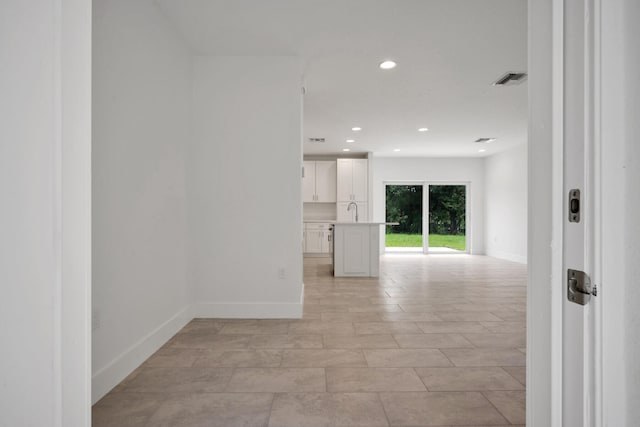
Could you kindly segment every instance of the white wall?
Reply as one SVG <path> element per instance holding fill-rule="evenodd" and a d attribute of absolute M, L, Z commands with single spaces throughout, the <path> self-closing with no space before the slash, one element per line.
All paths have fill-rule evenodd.
<path fill-rule="evenodd" d="M 485 159 L 485 246 L 487 255 L 526 264 L 527 252 L 527 148 L 525 143 L 514 148 L 495 154 Z"/>
<path fill-rule="evenodd" d="M 93 165 L 93 309 L 100 326 L 93 331 L 93 400 L 97 400 L 175 333 L 189 318 L 188 307 L 190 303 L 186 278 L 187 264 L 186 249 L 187 243 L 185 169 L 185 152 L 190 135 L 190 111 L 192 72 L 191 55 L 151 1 L 102 0 L 94 2 Z"/>
<path fill-rule="evenodd" d="M 439 183 L 452 182 L 469 184 L 470 202 L 470 222 L 467 226 L 470 243 L 470 253 L 475 254 L 484 254 L 484 160 L 480 158 L 476 159 L 466 158 L 388 158 L 374 157 L 370 162 L 372 169 L 371 190 L 373 201 L 373 221 L 385 221 L 385 183 L 396 181 L 406 181 Z"/>
<path fill-rule="evenodd" d="M 640 426 L 640 363 L 640 312 L 637 307 L 640 291 L 638 280 L 640 273 L 640 223 L 637 218 L 640 207 L 640 193 L 637 188 L 640 181 L 640 122 L 637 117 L 640 106 L 640 84 L 637 77 L 640 72 L 640 53 L 637 46 L 640 30 L 637 23 L 640 18 L 640 3 L 634 0 L 617 0 L 604 3 L 602 7 L 603 30 L 602 35 L 602 120 L 601 135 L 603 147 L 601 164 L 602 168 L 602 262 L 601 278 L 597 276 L 599 292 L 597 300 L 602 306 L 602 339 L 604 416 L 609 425 Z"/>
<path fill-rule="evenodd" d="M 79 0 L 11 0 L 0 2 L 0 156 L 0 286 L 3 290 L 0 303 L 0 426 L 81 426 L 90 424 L 89 398 L 90 336 L 88 321 L 90 294 L 90 170 L 91 2 Z"/>
<path fill-rule="evenodd" d="M 299 61 L 292 57 L 199 57 L 195 59 L 193 96 L 194 134 L 188 169 L 191 279 L 195 287 L 196 315 L 231 317 L 293 317 L 301 315 L 302 268 L 301 135 L 301 72 Z"/>

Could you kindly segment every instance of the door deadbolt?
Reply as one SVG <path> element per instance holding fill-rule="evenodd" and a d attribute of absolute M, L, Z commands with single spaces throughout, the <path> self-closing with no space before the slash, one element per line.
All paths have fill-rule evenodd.
<path fill-rule="evenodd" d="M 580 222 L 580 212 L 581 208 L 580 197 L 580 189 L 573 189 L 569 191 L 569 222 L 573 222 L 578 223 Z"/>

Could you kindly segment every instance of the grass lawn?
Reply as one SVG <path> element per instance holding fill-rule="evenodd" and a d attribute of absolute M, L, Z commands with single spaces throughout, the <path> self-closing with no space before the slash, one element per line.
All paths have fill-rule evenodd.
<path fill-rule="evenodd" d="M 444 247 L 464 251 L 466 248 L 465 236 L 440 235 L 430 234 L 429 237 L 429 247 Z M 386 247 L 422 247 L 422 235 L 416 234 L 397 234 L 386 234 Z"/>

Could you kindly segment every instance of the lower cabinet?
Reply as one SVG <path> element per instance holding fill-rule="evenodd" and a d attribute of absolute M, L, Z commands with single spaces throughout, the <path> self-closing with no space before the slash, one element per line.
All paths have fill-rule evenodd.
<path fill-rule="evenodd" d="M 304 253 L 325 254 L 329 254 L 333 252 L 332 232 L 333 224 L 325 223 L 305 223 L 304 230 Z"/>

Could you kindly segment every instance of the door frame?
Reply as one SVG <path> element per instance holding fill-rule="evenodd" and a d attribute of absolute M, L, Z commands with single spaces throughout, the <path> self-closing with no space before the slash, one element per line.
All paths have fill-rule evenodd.
<path fill-rule="evenodd" d="M 529 194 L 527 318 L 527 425 L 562 427 L 563 411 L 568 409 L 562 400 L 563 354 L 562 318 L 565 280 L 562 261 L 564 213 L 563 168 L 563 98 L 564 86 L 563 65 L 564 0 L 528 0 L 529 37 Z M 625 25 L 625 13 L 631 9 L 625 0 L 593 0 L 594 43 L 588 54 L 595 58 L 594 77 L 594 173 L 593 179 L 594 221 L 597 252 L 592 279 L 598 286 L 599 294 L 593 307 L 595 314 L 594 370 L 591 374 L 593 401 L 588 402 L 585 414 L 588 426 L 624 425 L 639 413 L 631 400 L 627 401 L 630 391 L 624 386 L 631 366 L 620 355 L 621 348 L 627 350 L 624 333 L 628 334 L 624 310 L 631 308 L 629 288 L 625 288 L 626 274 L 634 261 L 632 252 L 619 251 L 625 239 L 625 223 L 638 196 L 624 187 L 634 175 L 627 170 L 625 154 L 633 136 L 637 136 L 637 125 L 632 124 L 632 114 L 624 108 L 624 96 L 632 86 L 637 96 L 638 87 L 629 85 L 633 73 L 625 74 L 625 67 L 638 67 L 638 63 L 626 64 L 625 47 L 640 31 Z"/>

